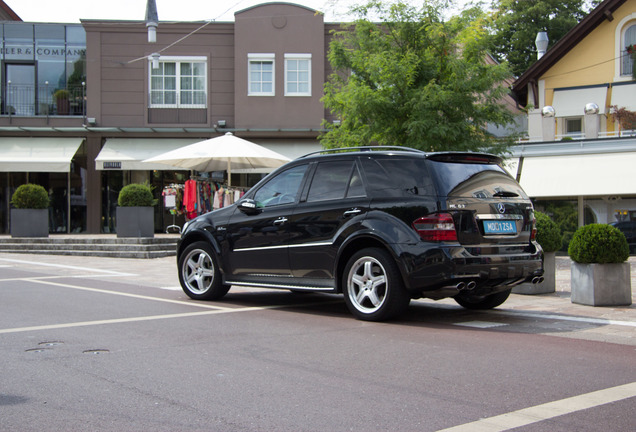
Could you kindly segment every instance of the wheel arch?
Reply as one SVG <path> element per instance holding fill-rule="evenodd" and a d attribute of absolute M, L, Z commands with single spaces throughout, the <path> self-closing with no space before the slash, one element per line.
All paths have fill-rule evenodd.
<path fill-rule="evenodd" d="M 216 260 L 221 266 L 220 253 L 220 246 L 212 234 L 205 230 L 191 230 L 185 236 L 180 239 L 177 249 L 177 262 L 184 251 L 189 245 L 199 241 L 203 241 L 209 244 L 212 248 L 215 255 Z"/>
<path fill-rule="evenodd" d="M 399 255 L 393 247 L 378 237 L 370 235 L 360 235 L 346 241 L 339 250 L 338 257 L 336 261 L 336 267 L 335 271 L 336 279 L 336 292 L 343 293 L 342 280 L 346 265 L 353 254 L 360 250 L 367 248 L 378 248 L 387 251 L 393 258 L 400 272 L 401 279 L 404 284 L 407 282 L 404 276 L 404 270 L 402 264 L 398 258 Z"/>

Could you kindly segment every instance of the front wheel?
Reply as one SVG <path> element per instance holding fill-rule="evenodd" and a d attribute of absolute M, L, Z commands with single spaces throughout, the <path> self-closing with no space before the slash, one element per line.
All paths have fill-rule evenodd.
<path fill-rule="evenodd" d="M 470 296 L 462 297 L 464 296 L 457 296 L 453 299 L 460 305 L 465 308 L 475 310 L 485 310 L 494 308 L 504 303 L 510 295 L 511 289 L 497 293 L 482 297 Z"/>
<path fill-rule="evenodd" d="M 187 247 L 179 258 L 178 265 L 179 280 L 183 290 L 189 297 L 199 300 L 215 300 L 224 296 L 229 290 L 231 286 L 222 284 L 220 272 L 216 264 L 213 252 L 211 246 L 205 242 L 195 242 Z"/>
<path fill-rule="evenodd" d="M 388 252 L 377 248 L 368 248 L 355 253 L 348 261 L 344 271 L 343 280 L 343 294 L 348 308 L 356 318 L 371 321 L 380 321 L 395 317 L 406 310 L 410 301 L 410 297 L 405 289 L 397 266 Z"/>

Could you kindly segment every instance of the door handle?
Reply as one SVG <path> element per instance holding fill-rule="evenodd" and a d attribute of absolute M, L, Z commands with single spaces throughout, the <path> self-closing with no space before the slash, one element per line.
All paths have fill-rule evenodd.
<path fill-rule="evenodd" d="M 287 222 L 288 220 L 288 219 L 284 217 L 280 217 L 274 221 L 273 224 L 276 225 L 281 225 Z"/>
<path fill-rule="evenodd" d="M 358 214 L 362 212 L 360 209 L 356 208 L 352 209 L 351 209 L 344 212 L 344 216 L 347 217 L 352 216 Z"/>

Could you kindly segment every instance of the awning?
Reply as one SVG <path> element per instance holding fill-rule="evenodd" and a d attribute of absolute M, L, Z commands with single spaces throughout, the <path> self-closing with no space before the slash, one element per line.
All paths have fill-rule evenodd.
<path fill-rule="evenodd" d="M 598 105 L 600 114 L 605 114 L 607 94 L 608 85 L 595 86 L 575 88 L 555 89 L 552 103 L 556 117 L 583 116 L 585 107 L 588 103 L 595 103 Z"/>
<path fill-rule="evenodd" d="M 621 108 L 625 108 L 631 111 L 636 110 L 636 84 L 632 84 L 624 85 L 614 85 L 612 89 L 611 105 L 615 105 Z"/>
<path fill-rule="evenodd" d="M 140 138 L 136 139 L 108 139 L 99 154 L 95 160 L 97 170 L 183 170 L 183 168 L 171 167 L 164 164 L 160 164 L 142 163 L 141 161 L 178 148 L 183 147 L 201 141 L 201 139 L 144 139 Z"/>
<path fill-rule="evenodd" d="M 522 164 L 520 184 L 530 197 L 562 197 L 585 196 L 632 195 L 636 192 L 634 185 L 636 185 L 636 152 L 622 152 L 618 153 L 591 154 L 560 156 L 525 157 Z"/>
<path fill-rule="evenodd" d="M 71 160 L 77 151 L 84 138 L 0 138 L 0 172 L 69 172 Z"/>

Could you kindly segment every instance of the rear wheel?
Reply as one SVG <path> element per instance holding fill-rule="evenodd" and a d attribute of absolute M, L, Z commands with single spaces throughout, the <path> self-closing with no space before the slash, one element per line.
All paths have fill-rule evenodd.
<path fill-rule="evenodd" d="M 377 248 L 368 248 L 355 253 L 349 260 L 345 268 L 343 279 L 343 291 L 346 304 L 353 315 L 359 319 L 371 321 L 380 321 L 395 317 L 406 310 L 410 301 L 410 298 L 404 287 L 396 264 L 388 252 Z"/>
<path fill-rule="evenodd" d="M 199 300 L 215 300 L 224 296 L 229 290 L 231 286 L 222 284 L 221 276 L 211 247 L 207 242 L 196 242 L 186 247 L 180 258 L 178 264 L 179 279 L 183 290 L 189 297 Z"/>
<path fill-rule="evenodd" d="M 456 302 L 464 308 L 476 310 L 485 310 L 494 308 L 504 303 L 510 295 L 511 290 L 507 290 L 498 293 L 480 297 L 476 296 L 458 296 L 454 298 Z"/>

